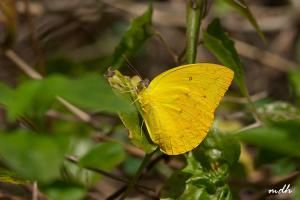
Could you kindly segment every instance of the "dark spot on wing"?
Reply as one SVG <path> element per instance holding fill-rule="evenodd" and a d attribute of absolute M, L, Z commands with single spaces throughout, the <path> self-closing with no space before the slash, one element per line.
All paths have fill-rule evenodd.
<path fill-rule="evenodd" d="M 203 98 L 206 98 L 206 95 L 204 95 Z"/>
<path fill-rule="evenodd" d="M 189 77 L 188 80 L 191 81 L 192 79 L 192 77 Z"/>

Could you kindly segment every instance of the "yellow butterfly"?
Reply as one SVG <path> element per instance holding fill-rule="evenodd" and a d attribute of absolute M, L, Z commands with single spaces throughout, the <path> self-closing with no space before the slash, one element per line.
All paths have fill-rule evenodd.
<path fill-rule="evenodd" d="M 223 66 L 215 64 L 202 63 L 200 64 L 193 64 L 180 66 L 169 70 L 159 75 L 152 80 L 148 87 L 138 93 L 138 97 L 142 112 L 151 140 L 160 147 L 161 151 L 170 155 L 178 155 L 190 151 L 199 145 L 205 137 L 213 121 L 215 110 L 231 83 L 234 74 L 232 70 Z"/>

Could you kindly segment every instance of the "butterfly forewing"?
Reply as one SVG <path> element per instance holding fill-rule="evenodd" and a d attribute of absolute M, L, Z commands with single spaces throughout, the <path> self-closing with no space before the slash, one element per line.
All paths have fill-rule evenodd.
<path fill-rule="evenodd" d="M 174 155 L 181 154 L 191 150 L 200 144 L 205 137 L 213 121 L 214 116 L 214 112 L 224 94 L 228 88 L 232 80 L 233 76 L 233 71 L 223 66 L 212 64 L 193 64 L 191 65 L 186 65 L 171 69 L 157 76 L 144 91 L 139 94 L 140 103 L 143 109 L 143 115 L 151 138 L 154 143 L 158 144 L 161 150 L 167 154 Z"/>

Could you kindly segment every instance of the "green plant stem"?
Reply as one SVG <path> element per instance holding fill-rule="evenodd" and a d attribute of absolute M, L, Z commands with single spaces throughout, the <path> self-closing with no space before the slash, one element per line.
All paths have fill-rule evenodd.
<path fill-rule="evenodd" d="M 188 0 L 187 3 L 187 27 L 186 34 L 187 44 L 187 48 L 186 55 L 188 64 L 189 63 L 195 63 L 195 58 L 196 60 L 198 42 L 200 25 L 202 16 L 203 4 L 204 0 Z"/>
<path fill-rule="evenodd" d="M 123 200 L 127 198 L 127 197 L 133 189 L 139 178 L 143 172 L 145 168 L 157 150 L 156 148 L 156 150 L 148 154 L 145 154 L 145 156 L 134 177 L 130 183 L 129 184 L 126 190 L 120 198 L 120 200 Z"/>

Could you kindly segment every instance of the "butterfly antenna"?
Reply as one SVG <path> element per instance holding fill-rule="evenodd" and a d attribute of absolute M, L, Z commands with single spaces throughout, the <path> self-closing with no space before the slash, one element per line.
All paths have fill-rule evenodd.
<path fill-rule="evenodd" d="M 145 122 L 143 118 L 141 119 L 143 119 L 140 127 L 141 133 L 140 131 L 141 136 L 143 134 L 143 130 L 144 122 Z"/>
<path fill-rule="evenodd" d="M 129 60 L 125 55 L 122 55 L 122 56 L 124 59 L 128 67 L 132 70 L 142 79 L 142 77 L 140 73 L 136 70 Z"/>

